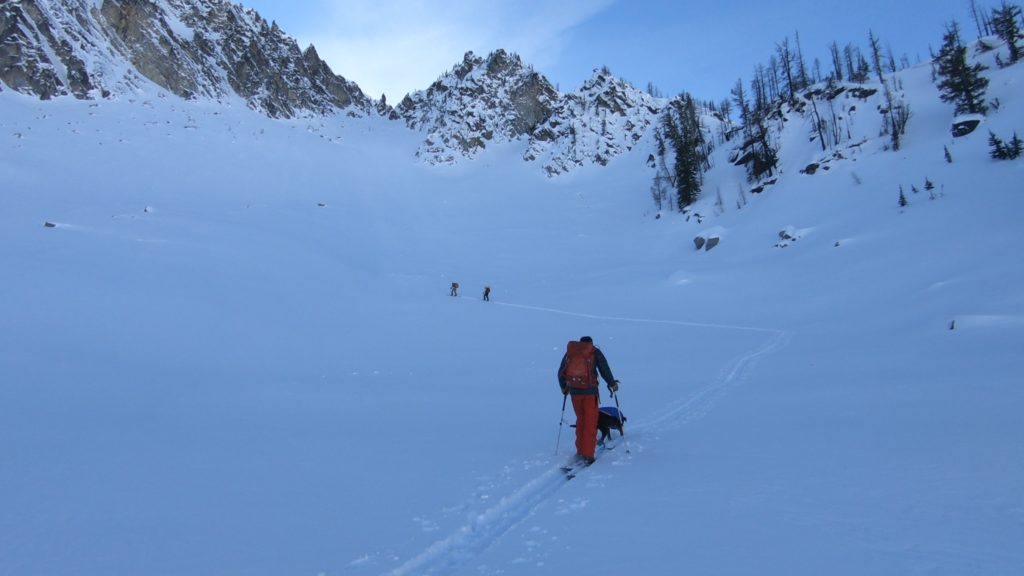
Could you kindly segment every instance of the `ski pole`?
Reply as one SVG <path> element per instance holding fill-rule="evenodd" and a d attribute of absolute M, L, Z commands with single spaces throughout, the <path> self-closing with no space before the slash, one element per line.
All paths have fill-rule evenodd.
<path fill-rule="evenodd" d="M 558 438 L 556 442 L 556 449 L 555 454 L 557 455 L 560 445 L 560 438 L 564 421 L 564 415 L 566 404 L 568 394 L 564 394 L 563 397 L 563 402 L 561 414 L 560 421 L 559 425 Z"/>
<path fill-rule="evenodd" d="M 625 440 L 624 429 L 624 422 L 622 419 L 622 413 L 617 395 L 617 391 L 613 391 L 612 395 L 615 401 L 617 413 L 617 415 L 619 422 L 619 428 L 621 435 L 622 435 L 626 453 L 630 453 L 628 445 L 628 441 Z"/>

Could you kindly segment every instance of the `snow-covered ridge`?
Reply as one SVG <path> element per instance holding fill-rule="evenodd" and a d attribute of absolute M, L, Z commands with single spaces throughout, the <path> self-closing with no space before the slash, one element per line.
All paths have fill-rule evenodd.
<path fill-rule="evenodd" d="M 663 111 L 665 102 L 635 88 L 627 82 L 614 76 L 607 69 L 595 70 L 592 77 L 578 90 L 562 95 L 552 113 L 531 135 L 529 147 L 524 156 L 527 161 L 541 161 L 544 170 L 551 176 L 570 171 L 575 167 L 591 164 L 605 165 L 614 157 L 631 150 L 641 140 Z"/>
<path fill-rule="evenodd" d="M 483 58 L 467 51 L 462 62 L 443 75 L 427 89 L 407 95 L 394 112 L 411 127 L 426 132 L 426 139 L 416 154 L 426 162 L 436 164 L 453 163 L 462 158 L 470 158 L 487 146 L 488 142 L 514 140 L 531 133 L 551 115 L 559 96 L 557 91 L 547 79 L 524 64 L 518 55 L 498 50 Z"/>
<path fill-rule="evenodd" d="M 518 56 L 499 49 L 483 59 L 469 51 L 462 61 L 425 90 L 408 95 L 396 108 L 395 116 L 403 118 L 410 127 L 426 132 L 426 139 L 417 154 L 424 162 L 435 164 L 449 164 L 473 157 L 492 143 L 528 139 L 524 160 L 540 162 L 542 169 L 551 177 L 588 164 L 605 165 L 613 158 L 632 149 L 641 139 L 660 114 L 665 103 L 635 88 L 606 69 L 599 70 L 576 91 L 561 95 L 545 77 L 524 64 Z"/>
<path fill-rule="evenodd" d="M 372 103 L 356 85 L 333 73 L 312 47 L 300 51 L 296 41 L 257 13 L 225 0 L 108 0 L 101 4 L 86 0 L 16 0 L 0 5 L 0 82 L 16 90 L 45 99 L 69 95 L 81 99 L 105 98 L 133 92 L 149 82 L 185 99 L 205 98 L 219 100 L 240 96 L 250 107 L 272 117 L 293 117 L 305 114 L 327 114 L 339 109 L 362 115 L 372 110 Z"/>

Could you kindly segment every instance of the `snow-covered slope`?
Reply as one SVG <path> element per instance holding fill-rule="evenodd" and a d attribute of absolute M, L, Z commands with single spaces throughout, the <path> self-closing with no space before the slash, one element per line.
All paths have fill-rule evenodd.
<path fill-rule="evenodd" d="M 991 96 L 1002 103 L 973 135 L 951 138 L 952 109 L 939 101 L 925 67 L 900 73 L 913 116 L 900 152 L 885 151 L 872 104 L 842 99 L 855 145 L 811 175 L 799 171 L 824 158 L 798 113 L 782 122 L 779 179 L 756 195 L 721 145 L 697 217 L 651 216 L 647 152 L 635 148 L 604 167 L 582 165 L 567 178 L 550 178 L 526 161 L 528 139 L 496 139 L 470 161 L 451 166 L 413 162 L 422 134 L 380 117 L 273 120 L 244 108 L 165 97 L 141 84 L 137 99 L 41 101 L 9 90 L 0 93 L 0 325 L 0 573 L 9 574 L 782 574 L 1016 574 L 1024 571 L 1024 446 L 1021 439 L 1024 308 L 1020 260 L 1023 163 L 989 160 L 986 128 L 1005 137 L 1024 124 L 1020 66 L 989 71 Z M 557 469 L 571 455 L 571 414 L 558 440 L 561 401 L 554 375 L 567 339 L 593 335 L 620 381 L 627 436 L 568 483 Z M 693 249 L 697 234 L 722 238 L 711 251 Z M 462 284 L 460 298 L 447 296 L 452 281 Z M 488 304 L 478 298 L 484 285 L 494 288 Z M 902 184 L 910 205 L 896 204 Z"/>

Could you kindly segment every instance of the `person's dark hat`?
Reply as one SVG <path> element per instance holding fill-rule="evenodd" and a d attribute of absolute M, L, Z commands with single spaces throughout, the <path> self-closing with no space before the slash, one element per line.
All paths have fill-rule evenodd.
<path fill-rule="evenodd" d="M 584 336 L 580 338 L 580 342 L 593 342 L 593 339 L 589 336 Z"/>

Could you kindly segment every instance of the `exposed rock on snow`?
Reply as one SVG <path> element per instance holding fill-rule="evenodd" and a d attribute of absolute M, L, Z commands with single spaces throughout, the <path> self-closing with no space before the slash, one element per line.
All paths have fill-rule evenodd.
<path fill-rule="evenodd" d="M 699 235 L 693 239 L 698 252 L 702 247 L 705 251 L 709 251 L 718 245 L 721 239 L 719 235 L 707 235 L 707 237 Z"/>
<path fill-rule="evenodd" d="M 979 115 L 971 115 L 956 118 L 953 123 L 951 129 L 952 136 L 955 138 L 959 138 L 970 134 L 975 131 L 982 121 L 982 117 Z"/>

